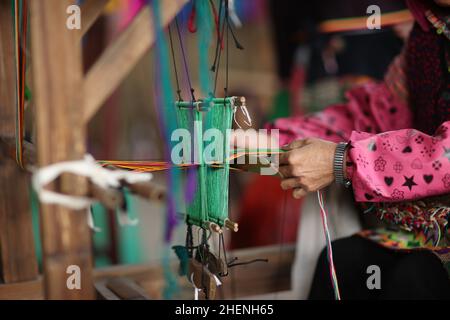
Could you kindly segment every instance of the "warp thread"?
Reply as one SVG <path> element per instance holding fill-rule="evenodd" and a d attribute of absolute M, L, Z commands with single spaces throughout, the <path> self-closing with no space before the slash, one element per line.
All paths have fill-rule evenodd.
<path fill-rule="evenodd" d="M 153 7 L 154 26 L 156 39 L 155 45 L 156 49 L 155 62 L 155 69 L 157 73 L 157 78 L 161 81 L 156 81 L 155 96 L 155 100 L 157 108 L 159 120 L 160 130 L 166 143 L 164 153 L 165 159 L 170 159 L 170 151 L 174 143 L 171 139 L 171 134 L 177 127 L 176 120 L 173 116 L 174 101 L 175 101 L 173 93 L 175 91 L 172 86 L 171 79 L 169 59 L 170 56 L 167 42 L 165 38 L 162 22 L 161 11 L 161 5 L 160 0 L 148 0 L 149 5 Z M 174 192 L 169 192 L 167 199 L 167 216 L 165 236 L 166 242 L 171 240 L 173 231 L 177 223 L 176 213 L 178 209 L 178 204 L 182 198 L 181 181 L 181 176 L 179 172 L 170 168 L 167 177 L 167 184 L 168 190 L 174 190 Z"/>
<path fill-rule="evenodd" d="M 330 276 L 336 300 L 341 300 L 341 298 L 335 269 L 333 257 L 332 247 L 330 233 L 328 226 L 327 216 L 328 214 L 324 204 L 323 194 L 321 190 L 317 191 L 319 205 L 321 213 L 322 223 L 324 233 L 326 242 L 327 253 L 327 257 L 329 265 Z"/>

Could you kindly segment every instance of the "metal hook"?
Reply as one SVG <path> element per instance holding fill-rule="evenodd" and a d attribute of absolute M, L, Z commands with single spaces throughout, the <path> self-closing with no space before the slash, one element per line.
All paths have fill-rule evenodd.
<path fill-rule="evenodd" d="M 252 120 L 249 114 L 248 110 L 246 106 L 246 98 L 244 97 L 240 97 L 240 109 L 241 111 L 244 115 L 246 119 L 243 121 L 245 125 L 249 126 L 250 128 L 252 125 Z M 239 128 L 242 129 L 242 127 L 236 118 L 237 109 L 237 105 L 234 104 L 233 109 L 233 117 L 234 121 Z"/>

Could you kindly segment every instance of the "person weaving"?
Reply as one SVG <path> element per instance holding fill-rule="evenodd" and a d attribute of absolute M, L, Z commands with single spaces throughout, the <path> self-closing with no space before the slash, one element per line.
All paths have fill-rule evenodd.
<path fill-rule="evenodd" d="M 282 189 L 292 189 L 293 196 L 298 198 L 336 182 L 352 187 L 355 200 L 368 213 L 376 213 L 388 228 L 364 231 L 357 235 L 332 242 L 337 275 L 343 299 L 438 298 L 450 298 L 450 95 L 450 0 L 423 1 L 409 0 L 408 5 L 416 21 L 402 53 L 393 61 L 381 83 L 368 83 L 347 92 L 347 103 L 331 106 L 319 113 L 304 116 L 278 119 L 267 127 L 280 130 L 280 143 L 287 151 L 280 156 L 279 172 L 282 179 Z M 310 294 L 311 299 L 333 299 L 333 291 L 329 280 L 326 253 L 322 252 L 319 259 Z M 380 290 L 368 290 L 366 283 L 367 277 L 366 268 L 371 265 L 379 265 L 383 279 Z"/>

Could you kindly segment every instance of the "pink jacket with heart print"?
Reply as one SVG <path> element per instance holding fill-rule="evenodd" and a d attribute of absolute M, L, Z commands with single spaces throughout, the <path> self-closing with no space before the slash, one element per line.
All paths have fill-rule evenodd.
<path fill-rule="evenodd" d="M 278 119 L 267 127 L 280 129 L 280 143 L 284 144 L 296 139 L 308 137 L 316 137 L 335 142 L 351 141 L 347 156 L 347 172 L 352 184 L 356 201 L 361 202 L 392 202 L 417 199 L 450 193 L 450 120 L 442 123 L 433 136 L 428 135 L 412 128 L 412 115 L 408 106 L 387 81 L 381 83 L 370 83 L 350 90 L 346 95 L 348 103 L 328 107 L 324 111 L 307 116 Z M 395 68 L 395 62 L 390 69 Z"/>

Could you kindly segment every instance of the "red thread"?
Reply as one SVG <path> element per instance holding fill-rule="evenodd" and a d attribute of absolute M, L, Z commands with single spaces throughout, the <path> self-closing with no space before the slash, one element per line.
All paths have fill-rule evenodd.
<path fill-rule="evenodd" d="M 196 10 L 194 5 L 190 14 L 188 22 L 188 28 L 189 32 L 194 33 L 197 31 L 196 18 Z"/>

